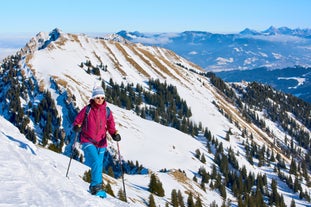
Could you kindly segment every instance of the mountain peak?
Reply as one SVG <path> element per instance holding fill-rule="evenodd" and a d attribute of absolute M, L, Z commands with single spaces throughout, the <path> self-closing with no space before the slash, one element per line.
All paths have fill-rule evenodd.
<path fill-rule="evenodd" d="M 58 40 L 59 38 L 60 37 L 64 35 L 64 34 L 60 29 L 56 28 L 51 31 L 52 32 L 47 33 L 45 32 L 41 32 L 37 33 L 35 37 L 31 38 L 29 42 L 21 49 L 21 53 L 23 54 L 27 54 L 32 53 L 36 50 L 40 50 L 45 48 L 52 42 L 54 42 Z"/>
<path fill-rule="evenodd" d="M 276 27 L 272 26 L 269 27 L 269 28 L 263 31 L 264 34 L 273 35 L 280 33 L 279 32 L 279 31 Z"/>
<path fill-rule="evenodd" d="M 247 28 L 245 29 L 238 34 L 245 35 L 258 35 L 261 33 L 259 32 L 258 31 Z"/>
<path fill-rule="evenodd" d="M 54 29 L 49 33 L 50 39 L 52 41 L 54 41 L 58 39 L 60 35 L 64 33 L 60 30 L 61 29 L 56 28 Z"/>
<path fill-rule="evenodd" d="M 107 34 L 103 37 L 101 39 L 105 40 L 109 40 L 117 42 L 126 44 L 131 43 L 130 41 L 124 38 L 118 34 L 114 34 L 114 33 L 112 34 Z"/>

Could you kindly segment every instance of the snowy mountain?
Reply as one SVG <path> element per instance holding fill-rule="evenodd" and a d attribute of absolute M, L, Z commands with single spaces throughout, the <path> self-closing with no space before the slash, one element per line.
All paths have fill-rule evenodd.
<path fill-rule="evenodd" d="M 215 34 L 207 32 L 197 31 L 187 31 L 180 33 L 146 33 L 122 31 L 116 33 L 131 41 L 151 45 L 160 46 L 171 50 L 190 61 L 198 65 L 207 71 L 213 71 L 220 77 L 226 81 L 230 82 L 235 81 L 255 81 L 270 85 L 286 93 L 290 93 L 310 103 L 310 93 L 311 89 L 309 76 L 311 47 L 311 29 L 291 29 L 287 27 L 283 27 L 277 28 L 272 26 L 264 31 L 258 31 L 247 28 L 236 34 Z M 303 84 L 296 80 L 304 79 Z M 307 73 L 301 74 L 300 68 Z M 280 69 L 278 72 L 273 69 Z"/>
<path fill-rule="evenodd" d="M 293 123 L 288 130 L 282 124 L 268 116 L 269 111 L 240 102 L 235 102 L 248 88 L 247 83 L 240 84 L 233 88 L 215 78 L 200 67 L 165 48 L 133 43 L 117 35 L 94 38 L 83 35 L 63 33 L 59 28 L 47 33 L 41 32 L 34 37 L 15 55 L 4 59 L 0 71 L 1 100 L 0 105 L 1 122 L 0 131 L 0 141 L 5 145 L 0 152 L 0 164 L 6 169 L 0 173 L 1 185 L 0 205 L 7 206 L 102 206 L 149 206 L 149 198 L 151 194 L 148 188 L 151 174 L 155 174 L 161 182 L 165 193 L 164 197 L 153 195 L 157 206 L 173 206 L 172 195 L 173 190 L 180 191 L 184 202 L 188 207 L 190 196 L 200 206 L 241 206 L 243 202 L 257 202 L 256 206 L 262 206 L 261 200 L 268 206 L 282 206 L 282 202 L 289 206 L 310 206 L 310 170 L 308 161 L 309 157 L 310 142 L 310 110 L 300 117 L 299 112 L 287 109 L 286 114 Z M 165 125 L 164 115 L 157 121 L 152 120 L 151 116 L 144 117 L 136 112 L 136 107 L 121 107 L 108 99 L 108 104 L 115 118 L 117 127 L 121 135 L 120 150 L 124 165 L 129 168 L 125 161 L 139 162 L 149 173 L 140 173 L 128 170 L 124 175 L 128 204 L 110 196 L 104 201 L 87 193 L 88 183 L 81 178 L 89 168 L 74 159 L 69 172 L 69 179 L 65 176 L 69 160 L 71 146 L 74 135 L 71 130 L 71 124 L 78 110 L 88 103 L 94 83 L 104 83 L 107 91 L 116 83 L 124 92 L 127 86 L 139 88 L 154 94 L 158 93 L 150 85 L 151 80 L 158 80 L 165 85 L 175 86 L 179 95 L 191 109 L 190 119 L 182 118 L 186 114 L 175 114 L 182 124 L 185 119 L 189 128 L 201 129 L 192 135 L 171 125 Z M 104 183 L 110 183 L 115 196 L 122 187 L 121 177 L 114 178 L 104 173 Z M 116 166 L 118 164 L 116 143 L 110 140 L 108 150 Z M 247 115 L 247 109 L 265 121 L 265 127 L 260 127 Z M 138 107 L 154 108 L 143 101 Z M 264 151 L 264 161 L 256 149 Z M 236 103 L 244 106 L 245 111 L 240 111 Z M 59 153 L 48 150 L 56 148 L 60 147 Z M 283 99 L 294 100 L 287 96 L 282 96 Z M 300 102 L 299 108 L 304 109 L 304 104 Z M 269 98 L 267 102 L 274 102 L 274 98 Z M 286 181 L 293 179 L 296 185 Z M 128 91 L 127 96 L 135 96 Z M 304 139 L 299 139 L 301 132 Z M 274 90 L 273 94 L 281 95 Z"/>
<path fill-rule="evenodd" d="M 121 36 L 133 42 L 137 42 L 149 45 L 160 46 L 172 50 L 179 55 L 198 65 L 207 71 L 214 71 L 241 70 L 265 67 L 271 69 L 293 67 L 297 65 L 305 67 L 310 67 L 311 29 L 292 29 L 285 27 L 276 28 L 272 26 L 265 31 L 256 31 L 248 28 L 236 34 L 219 34 L 200 31 L 187 31 L 179 33 L 141 33 L 137 32 L 121 31 L 117 33 Z"/>

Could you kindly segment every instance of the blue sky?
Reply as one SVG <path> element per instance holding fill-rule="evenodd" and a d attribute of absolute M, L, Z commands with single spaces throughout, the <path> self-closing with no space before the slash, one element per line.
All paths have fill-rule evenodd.
<path fill-rule="evenodd" d="M 1 1 L 0 23 L 1 27 L 0 33 L 12 34 L 13 33 L 30 33 L 34 35 L 41 31 L 48 32 L 55 28 L 60 28 L 63 32 L 74 33 L 114 33 L 121 30 L 147 32 L 181 32 L 189 30 L 202 31 L 206 31 L 216 33 L 234 33 L 239 32 L 246 28 L 254 29 L 260 31 L 267 29 L 270 26 L 280 27 L 285 26 L 292 28 L 311 28 L 311 0 L 190 0 L 119 0 L 119 1 L 107 0 L 28 0 Z"/>

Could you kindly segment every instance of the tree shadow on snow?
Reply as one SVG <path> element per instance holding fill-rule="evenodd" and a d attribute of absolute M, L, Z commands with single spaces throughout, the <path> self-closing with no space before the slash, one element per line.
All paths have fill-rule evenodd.
<path fill-rule="evenodd" d="M 30 150 L 33 155 L 36 155 L 35 151 L 27 144 L 10 136 L 4 134 L 7 138 L 8 136 L 8 139 L 15 142 L 19 144 L 19 147 L 23 149 Z"/>

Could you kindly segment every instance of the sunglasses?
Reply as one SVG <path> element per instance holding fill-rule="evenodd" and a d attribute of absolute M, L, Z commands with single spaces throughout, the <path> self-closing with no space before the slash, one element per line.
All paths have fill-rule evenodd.
<path fill-rule="evenodd" d="M 104 97 L 97 97 L 94 99 L 99 100 L 104 100 Z"/>

